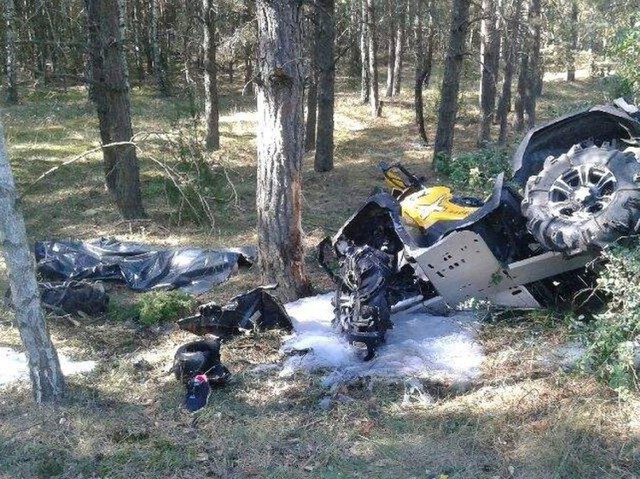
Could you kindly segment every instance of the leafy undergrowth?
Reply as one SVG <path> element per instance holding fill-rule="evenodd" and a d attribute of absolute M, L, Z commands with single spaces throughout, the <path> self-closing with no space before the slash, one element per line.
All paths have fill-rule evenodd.
<path fill-rule="evenodd" d="M 253 372 L 256 366 L 281 361 L 279 334 L 241 337 L 224 344 L 222 359 L 235 375 L 229 387 L 214 391 L 209 407 L 195 417 L 180 410 L 183 390 L 169 372 L 175 348 L 194 337 L 170 327 L 142 327 L 139 322 L 141 296 L 113 287 L 113 305 L 106 318 L 82 319 L 78 325 L 57 317 L 48 321 L 59 351 L 74 358 L 98 360 L 98 368 L 88 375 L 69 377 L 69 401 L 56 408 L 33 406 L 26 383 L 13 384 L 0 391 L 0 477 L 211 477 L 244 478 L 248 477 L 545 478 L 634 477 L 640 469 L 640 405 L 633 397 L 622 403 L 611 389 L 589 377 L 570 374 L 549 358 L 550 350 L 567 342 L 570 332 L 566 322 L 543 316 L 498 321 L 485 327 L 479 336 L 487 355 L 480 380 L 471 384 L 423 384 L 435 401 L 430 406 L 403 406 L 404 384 L 362 381 L 328 390 L 321 385 L 319 376 L 302 374 L 283 379 L 274 371 Z M 157 132 L 173 137 L 170 147 L 159 135 L 150 135 L 141 145 L 142 180 L 148 221 L 121 222 L 103 186 L 101 159 L 99 153 L 63 168 L 32 187 L 27 188 L 42 172 L 98 144 L 97 121 L 82 89 L 27 96 L 22 105 L 2 110 L 13 162 L 32 239 L 71 238 L 89 239 L 112 234 L 121 239 L 168 245 L 231 246 L 255 244 L 255 129 L 254 98 L 238 96 L 239 85 L 225 85 L 222 97 L 222 149 L 181 166 L 180 162 L 191 157 L 192 139 L 203 131 L 192 129 L 188 99 L 159 100 L 147 88 L 133 91 L 133 124 L 137 133 Z M 317 290 L 327 290 L 331 285 L 315 265 L 313 248 L 323 236 L 333 233 L 383 179 L 375 167 L 380 160 L 400 160 L 433 183 L 450 182 L 430 168 L 431 147 L 420 144 L 409 107 L 386 105 L 383 119 L 370 120 L 368 108 L 341 84 L 336 101 L 336 170 L 325 174 L 314 173 L 309 155 L 304 162 L 304 228 L 308 268 Z M 224 194 L 213 201 L 214 229 L 176 216 L 175 198 L 154 158 L 182 172 L 207 165 L 224 168 Z M 594 82 L 582 81 L 569 85 L 562 82 L 546 83 L 539 111 L 541 120 L 601 98 Z M 259 282 L 256 270 L 243 270 L 205 298 L 224 302 Z M 468 106 L 461 113 L 455 141 L 460 153 L 475 151 L 477 110 Z M 474 188 L 472 170 L 486 157 L 473 153 L 458 161 L 456 186 Z M 20 340 L 8 313 L 0 312 L 0 346 L 20 348 Z M 158 319 L 175 315 L 182 302 L 149 297 Z M 437 95 L 432 88 L 425 92 L 428 131 L 433 138 Z M 476 105 L 470 84 L 463 104 Z M 410 102 L 412 93 L 407 87 L 401 98 Z M 495 173 L 482 170 L 484 184 Z"/>

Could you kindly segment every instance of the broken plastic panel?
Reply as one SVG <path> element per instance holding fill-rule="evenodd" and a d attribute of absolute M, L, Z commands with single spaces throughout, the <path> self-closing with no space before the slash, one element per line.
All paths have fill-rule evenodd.
<path fill-rule="evenodd" d="M 182 329 L 198 335 L 211 334 L 222 337 L 227 337 L 239 334 L 243 331 L 252 330 L 264 331 L 271 329 L 282 329 L 288 331 L 293 329 L 292 323 L 281 302 L 267 291 L 274 289 L 278 286 L 276 284 L 257 288 L 234 298 L 226 305 L 220 306 L 214 302 L 201 305 L 198 309 L 198 314 L 178 320 L 178 326 Z"/>

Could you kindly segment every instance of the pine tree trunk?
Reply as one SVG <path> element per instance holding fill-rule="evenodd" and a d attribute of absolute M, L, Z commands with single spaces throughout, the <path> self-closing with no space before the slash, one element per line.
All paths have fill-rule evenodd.
<path fill-rule="evenodd" d="M 388 17 L 389 19 L 388 24 L 387 47 L 387 71 L 385 97 L 392 97 L 394 92 L 393 88 L 394 82 L 395 51 L 396 36 L 396 16 L 395 16 L 397 5 L 397 0 L 388 0 Z"/>
<path fill-rule="evenodd" d="M 445 60 L 443 79 L 438 117 L 438 122 L 434 148 L 434 158 L 443 157 L 447 159 L 451 157 L 453 144 L 455 123 L 457 114 L 459 88 L 465 50 L 466 38 L 469 26 L 469 12 L 471 0 L 454 0 L 451 24 L 449 44 Z"/>
<path fill-rule="evenodd" d="M 100 134 L 103 145 L 119 142 L 130 142 L 133 136 L 131 123 L 128 74 L 125 60 L 121 35 L 121 17 L 119 3 L 112 0 L 85 0 L 88 23 L 88 49 L 92 73 L 91 99 L 95 102 L 99 121 Z M 109 190 L 114 196 L 119 211 L 126 220 L 145 217 L 141 196 L 138 163 L 135 147 L 131 145 L 120 145 L 103 148 L 106 184 Z"/>
<path fill-rule="evenodd" d="M 577 51 L 578 24 L 579 10 L 577 0 L 573 0 L 571 7 L 571 14 L 568 28 L 570 29 L 569 34 L 569 39 L 567 51 L 567 82 L 574 82 L 576 78 L 575 73 L 576 73 L 575 58 Z"/>
<path fill-rule="evenodd" d="M 142 83 L 145 79 L 145 73 L 142 55 L 144 48 L 140 40 L 140 25 L 141 23 L 140 4 L 137 0 L 132 1 L 132 20 L 131 25 L 133 41 L 134 59 L 135 59 L 136 69 L 138 76 L 138 80 Z"/>
<path fill-rule="evenodd" d="M 317 95 L 318 91 L 317 84 L 317 79 L 314 71 L 311 71 L 306 93 L 306 100 L 307 110 L 305 126 L 305 141 L 304 146 L 306 152 L 313 151 L 316 147 L 317 114 L 317 109 L 318 99 Z"/>
<path fill-rule="evenodd" d="M 537 100 L 542 88 L 542 77 L 543 73 L 541 59 L 541 0 L 532 0 L 528 18 L 529 36 L 531 40 L 531 47 L 526 77 L 524 102 L 524 106 L 526 127 L 530 129 L 535 126 L 536 116 L 536 108 Z"/>
<path fill-rule="evenodd" d="M 369 59 L 369 81 L 370 85 L 369 94 L 369 100 L 372 118 L 376 118 L 380 116 L 379 101 L 378 71 L 377 52 L 378 48 L 377 44 L 375 7 L 374 6 L 374 0 L 366 0 L 367 12 L 368 53 Z"/>
<path fill-rule="evenodd" d="M 479 148 L 485 147 L 490 142 L 491 136 L 491 126 L 493 122 L 495 107 L 497 72 L 498 60 L 495 56 L 499 56 L 499 44 L 496 52 L 496 39 L 499 35 L 496 29 L 496 22 L 498 17 L 497 6 L 497 0 L 482 0 L 482 7 L 481 35 L 480 56 L 480 65 L 481 75 L 479 96 L 480 102 L 480 111 L 481 115 L 480 119 L 477 144 Z"/>
<path fill-rule="evenodd" d="M 317 67 L 318 77 L 317 106 L 317 132 L 314 168 L 315 172 L 324 172 L 333 170 L 334 131 L 334 99 L 335 77 L 334 41 L 335 33 L 334 15 L 335 11 L 334 0 L 316 0 L 317 16 L 316 14 L 317 30 L 316 40 L 317 48 Z"/>
<path fill-rule="evenodd" d="M 369 56 L 368 25 L 367 4 L 367 0 L 361 0 L 361 25 L 360 38 L 361 70 L 361 101 L 364 105 L 369 102 L 370 85 L 369 68 Z"/>
<path fill-rule="evenodd" d="M 161 41 L 158 29 L 158 0 L 150 0 L 151 29 L 150 30 L 150 44 L 153 61 L 153 68 L 155 76 L 157 89 L 161 96 L 170 96 L 170 92 L 163 63 L 162 64 L 161 47 L 160 48 Z"/>
<path fill-rule="evenodd" d="M 216 56 L 215 29 L 216 14 L 214 0 L 202 0 L 203 16 L 203 44 L 204 66 L 205 113 L 206 130 L 205 141 L 206 148 L 210 150 L 216 150 L 220 148 L 219 117 Z"/>
<path fill-rule="evenodd" d="M 317 39 L 318 29 L 317 19 L 315 17 L 306 17 L 303 21 L 303 36 L 305 52 L 305 56 L 309 58 L 307 73 L 305 81 L 305 89 L 303 97 L 306 102 L 306 115 L 305 128 L 304 147 L 306 152 L 315 150 L 316 146 L 318 91 L 318 76 L 317 72 L 318 62 L 318 44 Z M 315 9 L 315 3 L 313 5 Z"/>
<path fill-rule="evenodd" d="M 360 3 L 355 0 L 351 2 L 350 8 L 351 26 L 350 24 L 351 34 L 351 42 L 349 68 L 349 76 L 352 78 L 358 78 L 361 74 L 362 65 L 361 64 L 360 49 L 355 47 L 359 42 L 361 26 L 361 17 Z"/>
<path fill-rule="evenodd" d="M 286 302 L 312 292 L 305 268 L 301 224 L 302 197 L 301 192 L 301 166 L 303 150 L 303 109 L 302 105 L 303 85 L 303 64 L 301 42 L 301 3 L 297 0 L 257 0 L 258 46 L 258 66 L 260 77 L 258 88 L 258 157 L 257 204 L 259 263 L 264 283 L 279 282 L 281 295 Z"/>
<path fill-rule="evenodd" d="M 4 13 L 5 35 L 5 63 L 7 87 L 6 100 L 7 104 L 17 104 L 19 100 L 17 81 L 17 73 L 14 26 L 15 28 L 15 12 L 13 0 L 4 0 Z"/>
<path fill-rule="evenodd" d="M 395 60 L 393 76 L 393 95 L 399 95 L 401 90 L 403 59 L 404 49 L 405 45 L 406 17 L 407 5 L 405 0 L 398 0 L 397 5 L 398 9 L 397 18 L 398 18 L 397 23 L 395 50 Z"/>
<path fill-rule="evenodd" d="M 415 121 L 417 127 L 421 138 L 426 145 L 429 141 L 426 132 L 424 118 L 423 89 L 425 85 L 428 85 L 431 74 L 435 34 L 435 30 L 430 20 L 429 25 L 429 33 L 426 46 L 424 44 L 423 36 L 422 2 L 417 2 L 415 7 L 414 32 L 415 75 L 414 80 L 414 99 Z M 430 2 L 429 9 L 433 6 Z M 429 17 L 431 20 L 431 14 L 429 11 Z"/>
<path fill-rule="evenodd" d="M 65 394 L 65 383 L 55 347 L 51 341 L 44 314 L 41 307 L 39 291 L 36 276 L 34 261 L 29 248 L 23 216 L 19 209 L 18 195 L 15 186 L 4 138 L 2 124 L 0 119 L 0 244 L 7 268 L 12 296 L 15 307 L 15 318 L 27 356 L 33 396 L 37 403 L 61 401 Z"/>
<path fill-rule="evenodd" d="M 243 49 L 244 65 L 244 86 L 242 94 L 244 95 L 249 94 L 254 95 L 254 81 L 253 83 L 254 75 L 253 67 L 255 55 L 251 42 L 245 40 L 245 44 Z M 255 15 L 254 7 L 256 3 L 252 0 L 244 0 L 244 12 L 243 16 L 245 23 L 253 22 Z"/>
<path fill-rule="evenodd" d="M 253 85 L 253 52 L 250 44 L 244 46 L 243 54 L 244 68 L 244 82 L 243 95 L 248 94 L 254 94 Z"/>
<path fill-rule="evenodd" d="M 504 76 L 501 95 L 499 101 L 497 114 L 500 127 L 498 142 L 499 145 L 504 145 L 507 137 L 509 111 L 511 110 L 512 90 L 513 77 L 516 69 L 517 54 L 520 43 L 519 25 L 522 6 L 522 0 L 515 0 L 508 24 L 504 32 L 505 41 L 503 43 L 505 47 Z"/>

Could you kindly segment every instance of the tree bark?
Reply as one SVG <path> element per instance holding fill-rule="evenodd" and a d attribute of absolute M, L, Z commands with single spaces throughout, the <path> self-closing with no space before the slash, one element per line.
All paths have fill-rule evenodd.
<path fill-rule="evenodd" d="M 4 0 L 4 13 L 5 35 L 5 63 L 7 87 L 6 100 L 7 104 L 17 104 L 19 100 L 17 81 L 17 72 L 15 42 L 15 12 L 13 0 Z"/>
<path fill-rule="evenodd" d="M 161 55 L 161 40 L 159 36 L 158 23 L 158 0 L 150 0 L 150 14 L 151 18 L 150 39 L 150 45 L 152 53 L 153 63 L 153 68 L 155 76 L 157 89 L 161 96 L 165 97 L 170 96 L 170 91 Z"/>
<path fill-rule="evenodd" d="M 306 115 L 305 128 L 304 147 L 306 152 L 315 150 L 316 146 L 318 90 L 318 76 L 317 72 L 318 60 L 318 43 L 317 39 L 318 29 L 317 20 L 313 14 L 313 17 L 306 16 L 303 21 L 303 32 L 304 46 L 306 50 L 306 55 L 309 59 L 308 64 L 309 65 L 307 77 L 305 83 L 306 88 L 304 92 L 306 95 Z M 313 3 L 313 8 L 315 8 L 315 3 Z"/>
<path fill-rule="evenodd" d="M 360 48 L 355 48 L 359 41 L 361 27 L 361 15 L 360 2 L 353 0 L 350 5 L 350 15 L 351 23 L 350 27 L 351 35 L 351 42 L 349 66 L 349 76 L 352 78 L 358 78 L 361 74 L 362 65 L 361 65 Z"/>
<path fill-rule="evenodd" d="M 317 84 L 317 78 L 312 68 L 312 70 L 308 83 L 306 94 L 306 100 L 307 110 L 305 126 L 305 141 L 304 146 L 306 152 L 313 151 L 316 147 L 317 114 L 317 109 L 318 99 L 317 95 L 318 91 Z"/>
<path fill-rule="evenodd" d="M 369 54 L 368 25 L 367 4 L 367 0 L 361 0 L 361 19 L 360 42 L 361 64 L 361 101 L 364 105 L 369 102 L 370 85 L 369 68 Z"/>
<path fill-rule="evenodd" d="M 567 82 L 574 82 L 576 79 L 575 72 L 576 74 L 575 57 L 577 50 L 578 25 L 579 9 L 578 2 L 574 0 L 571 5 L 571 12 L 569 24 L 569 38 L 567 52 Z"/>
<path fill-rule="evenodd" d="M 311 289 L 305 268 L 301 226 L 301 166 L 303 150 L 303 112 L 302 101 L 303 87 L 301 35 L 301 3 L 297 0 L 257 0 L 258 46 L 258 67 L 260 76 L 257 99 L 258 109 L 258 154 L 257 201 L 259 262 L 264 283 L 278 282 L 280 286 L 280 294 L 286 302 L 310 293 Z"/>
<path fill-rule="evenodd" d="M 122 19 L 119 2 L 111 0 L 85 0 L 88 23 L 88 50 L 92 73 L 91 99 L 95 102 L 99 122 L 100 134 L 103 145 L 120 142 L 130 142 L 133 136 L 131 123 L 128 72 L 124 56 L 120 23 Z M 131 145 L 120 145 L 103 148 L 106 185 L 115 198 L 117 206 L 122 216 L 126 219 L 140 218 L 145 216 L 141 197 L 138 162 L 135 147 Z"/>
<path fill-rule="evenodd" d="M 203 44 L 204 66 L 205 113 L 206 131 L 205 142 L 206 148 L 210 150 L 216 150 L 220 148 L 219 113 L 216 56 L 215 29 L 216 14 L 214 0 L 202 0 L 203 16 Z"/>
<path fill-rule="evenodd" d="M 525 87 L 524 107 L 526 127 L 529 129 L 535 127 L 537 98 L 541 91 L 542 87 L 542 77 L 543 73 L 541 59 L 541 0 L 532 0 L 531 3 L 528 20 L 529 34 L 531 41 L 530 55 L 527 67 Z"/>
<path fill-rule="evenodd" d="M 33 396 L 37 403 L 61 401 L 65 394 L 65 383 L 56 350 L 51 340 L 43 311 L 41 307 L 34 262 L 29 248 L 23 216 L 19 209 L 18 194 L 17 194 L 5 143 L 2 125 L 0 120 L 0 241 L 8 272 L 10 285 L 15 311 L 15 318 L 27 356 Z"/>
<path fill-rule="evenodd" d="M 132 0 L 132 18 L 131 25 L 133 41 L 133 48 L 137 74 L 138 74 L 138 80 L 142 83 L 145 79 L 145 74 L 144 65 L 142 57 L 143 46 L 140 40 L 140 25 L 141 23 L 140 4 L 138 0 Z"/>
<path fill-rule="evenodd" d="M 405 0 L 398 0 L 397 3 L 398 8 L 397 15 L 397 23 L 395 49 L 395 60 L 393 76 L 393 95 L 399 95 L 401 90 L 402 74 L 406 27 L 406 17 L 407 5 Z"/>
<path fill-rule="evenodd" d="M 479 96 L 480 102 L 480 119 L 477 144 L 479 148 L 485 147 L 491 141 L 491 127 L 493 123 L 495 108 L 497 73 L 499 54 L 499 33 L 496 26 L 499 16 L 498 6 L 500 0 L 482 0 L 482 7 L 480 58 L 480 71 L 481 75 Z"/>
<path fill-rule="evenodd" d="M 499 145 L 504 145 L 507 137 L 509 111 L 511 110 L 512 90 L 513 77 L 515 73 L 516 67 L 517 54 L 520 43 L 520 18 L 522 7 L 522 0 L 515 0 L 512 11 L 509 17 L 508 24 L 504 31 L 505 40 L 503 43 L 505 47 L 504 59 L 504 76 L 502 88 L 502 93 L 499 100 L 497 114 L 500 127 L 498 142 Z"/>
<path fill-rule="evenodd" d="M 414 47 L 415 61 L 414 98 L 415 122 L 419 132 L 420 136 L 425 144 L 429 143 L 426 132 L 424 118 L 423 90 L 424 86 L 429 84 L 431 73 L 434 46 L 435 30 L 432 25 L 431 12 L 432 4 L 429 2 L 429 31 L 426 48 L 424 44 L 423 36 L 422 1 L 416 2 L 414 24 L 414 35 L 415 43 Z"/>
<path fill-rule="evenodd" d="M 466 38 L 469 26 L 469 12 L 471 0 L 454 0 L 451 24 L 449 44 L 445 60 L 443 79 L 438 117 L 438 123 L 434 148 L 434 160 L 440 156 L 450 159 L 452 150 L 455 124 L 457 113 L 460 78 L 462 71 Z"/>
<path fill-rule="evenodd" d="M 335 22 L 334 17 L 335 9 L 334 0 L 316 0 L 317 13 L 316 18 L 317 32 L 316 36 L 318 84 L 317 97 L 317 127 L 316 148 L 314 162 L 314 169 L 317 173 L 333 170 L 334 131 L 334 105 L 335 71 L 334 45 L 335 35 Z"/>
<path fill-rule="evenodd" d="M 369 81 L 370 85 L 369 96 L 369 100 L 372 118 L 376 118 L 380 116 L 379 101 L 378 70 L 377 55 L 378 45 L 377 47 L 376 22 L 374 0 L 366 0 L 367 12 L 367 21 L 369 68 Z"/>
<path fill-rule="evenodd" d="M 388 19 L 387 52 L 387 71 L 385 97 L 392 97 L 394 93 L 393 87 L 394 83 L 395 50 L 396 36 L 396 18 L 397 0 L 388 0 Z"/>

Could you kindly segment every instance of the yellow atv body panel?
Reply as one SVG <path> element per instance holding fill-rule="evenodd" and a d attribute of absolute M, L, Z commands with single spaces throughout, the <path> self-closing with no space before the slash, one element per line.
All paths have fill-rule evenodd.
<path fill-rule="evenodd" d="M 477 207 L 463 206 L 452 202 L 453 197 L 450 188 L 442 186 L 435 186 L 417 191 L 408 195 L 400 201 L 403 219 L 408 225 L 425 229 L 440 221 L 450 221 L 461 220 L 477 210 Z"/>

